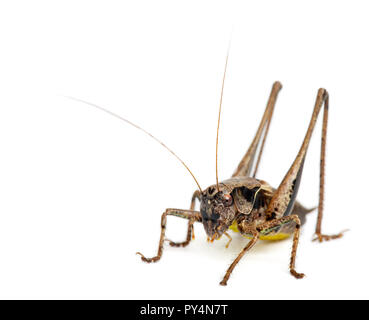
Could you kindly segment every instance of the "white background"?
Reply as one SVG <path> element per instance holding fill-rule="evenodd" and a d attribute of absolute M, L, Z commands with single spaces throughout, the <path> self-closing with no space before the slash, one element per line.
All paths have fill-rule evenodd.
<path fill-rule="evenodd" d="M 310 1 L 305 3 L 293 1 L 17 1 L 1 2 L 0 10 L 0 298 L 207 299 L 368 298 L 368 208 L 367 141 L 369 52 L 368 39 L 368 7 L 365 1 Z M 203 187 L 215 183 L 215 148 L 216 124 L 222 76 L 228 44 L 232 37 L 224 96 L 219 151 L 219 179 L 228 178 L 247 149 L 263 112 L 273 81 L 280 80 L 284 86 L 279 96 L 259 175 L 276 187 L 297 153 L 309 121 L 318 88 L 323 86 L 330 92 L 330 105 L 326 175 L 326 196 L 323 232 L 334 233 L 349 228 L 343 239 L 320 244 L 311 241 L 315 225 L 316 213 L 310 215 L 301 235 L 296 264 L 297 271 L 306 273 L 306 279 L 296 280 L 288 272 L 291 241 L 259 244 L 243 258 L 231 276 L 227 288 L 218 285 L 228 266 L 247 241 L 236 234 L 230 248 L 225 249 L 225 238 L 208 245 L 202 225 L 195 226 L 196 240 L 186 248 L 172 248 L 166 245 L 162 260 L 155 264 L 144 264 L 134 252 L 140 251 L 149 256 L 156 254 L 161 214 L 167 207 L 188 208 L 195 183 L 178 161 L 143 133 L 96 109 L 62 97 L 71 96 L 99 104 L 142 126 L 170 146 L 191 168 Z M 321 116 L 309 149 L 298 199 L 307 207 L 317 206 Z M 184 240 L 187 222 L 176 218 L 168 218 L 168 239 Z"/>

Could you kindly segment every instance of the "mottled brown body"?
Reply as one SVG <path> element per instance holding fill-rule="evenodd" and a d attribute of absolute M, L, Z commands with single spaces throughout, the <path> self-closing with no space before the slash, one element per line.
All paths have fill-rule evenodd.
<path fill-rule="evenodd" d="M 272 89 L 264 114 L 255 136 L 248 150 L 230 179 L 215 184 L 202 191 L 200 187 L 193 195 L 190 210 L 168 209 L 163 213 L 161 223 L 161 233 L 157 255 L 151 258 L 147 258 L 140 253 L 142 260 L 146 262 L 155 262 L 161 258 L 165 239 L 166 217 L 172 215 L 189 220 L 187 236 L 184 242 L 177 243 L 169 241 L 171 246 L 187 246 L 193 237 L 193 225 L 196 221 L 202 223 L 210 241 L 218 239 L 224 234 L 230 239 L 227 246 L 231 240 L 228 230 L 236 231 L 251 239 L 230 266 L 220 284 L 226 285 L 231 273 L 244 254 L 260 239 L 268 239 L 272 240 L 281 239 L 278 235 L 288 235 L 293 234 L 293 243 L 289 268 L 292 275 L 297 278 L 302 278 L 304 274 L 296 272 L 295 267 L 296 253 L 301 225 L 304 223 L 306 214 L 312 210 L 306 209 L 296 201 L 305 158 L 308 147 L 320 110 L 324 106 L 321 153 L 321 164 L 318 216 L 316 230 L 316 239 L 320 241 L 342 237 L 342 232 L 336 235 L 322 235 L 321 230 L 323 207 L 325 151 L 328 115 L 328 92 L 324 89 L 319 89 L 311 119 L 304 139 L 300 149 L 294 161 L 277 189 L 272 188 L 266 181 L 255 178 L 272 117 L 277 96 L 282 86 L 279 82 L 275 82 Z M 200 200 L 200 211 L 195 210 L 196 199 Z"/>
<path fill-rule="evenodd" d="M 243 234 L 242 230 L 252 227 L 256 229 L 266 222 L 271 220 L 266 212 L 275 190 L 266 182 L 255 178 L 245 177 L 236 177 L 224 181 L 219 184 L 221 191 L 231 193 L 234 202 L 233 205 L 236 213 L 234 219 L 230 219 L 228 223 L 232 225 L 235 223 L 238 227 L 238 231 Z M 306 214 L 315 209 L 307 209 L 296 201 L 290 215 L 297 215 L 302 226 L 306 219 Z M 293 220 L 291 223 L 282 225 L 271 230 L 265 230 L 263 235 L 274 235 L 279 233 L 288 234 L 293 233 L 294 225 Z M 213 190 L 216 185 L 206 188 Z M 243 233 L 245 234 L 243 235 L 252 236 L 252 234 Z M 206 199 L 206 195 L 202 198 Z"/>

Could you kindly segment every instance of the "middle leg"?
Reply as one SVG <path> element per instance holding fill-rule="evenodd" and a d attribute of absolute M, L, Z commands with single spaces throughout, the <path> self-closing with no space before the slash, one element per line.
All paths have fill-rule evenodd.
<path fill-rule="evenodd" d="M 299 217 L 294 214 L 293 215 L 287 216 L 280 218 L 275 219 L 264 223 L 256 229 L 262 234 L 267 234 L 272 229 L 276 227 L 284 225 L 288 223 L 295 222 L 294 234 L 290 262 L 289 269 L 290 267 L 290 272 L 295 278 L 300 279 L 306 276 L 302 273 L 296 272 L 295 267 L 296 254 L 299 240 L 300 231 L 301 223 Z"/>

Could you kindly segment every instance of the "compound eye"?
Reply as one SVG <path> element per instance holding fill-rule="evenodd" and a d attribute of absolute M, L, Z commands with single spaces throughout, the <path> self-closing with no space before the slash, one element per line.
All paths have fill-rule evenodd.
<path fill-rule="evenodd" d="M 227 206 L 231 206 L 233 202 L 233 199 L 231 195 L 229 194 L 224 194 L 223 198 L 224 200 L 224 205 Z"/>

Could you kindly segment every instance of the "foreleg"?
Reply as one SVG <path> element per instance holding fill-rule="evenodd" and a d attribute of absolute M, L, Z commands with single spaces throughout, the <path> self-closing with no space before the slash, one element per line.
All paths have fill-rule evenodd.
<path fill-rule="evenodd" d="M 192 238 L 193 241 L 195 237 L 193 225 L 195 221 L 194 219 L 189 219 L 187 233 L 186 240 L 182 242 L 174 242 L 170 240 L 166 239 L 168 240 L 170 245 L 174 247 L 184 247 L 188 245 L 190 242 Z M 192 197 L 190 209 L 192 211 L 194 211 L 197 198 L 199 201 L 200 199 L 200 192 L 197 190 L 196 190 L 193 195 Z"/>
<path fill-rule="evenodd" d="M 142 254 L 139 252 L 136 254 L 140 255 L 142 260 L 149 263 L 158 261 L 161 257 L 163 253 L 163 246 L 165 238 L 165 233 L 167 220 L 167 216 L 169 215 L 187 219 L 195 221 L 201 221 L 201 215 L 199 212 L 191 210 L 173 209 L 166 209 L 166 211 L 162 214 L 161 221 L 161 232 L 158 249 L 157 254 L 157 255 L 151 258 L 147 258 Z"/>

